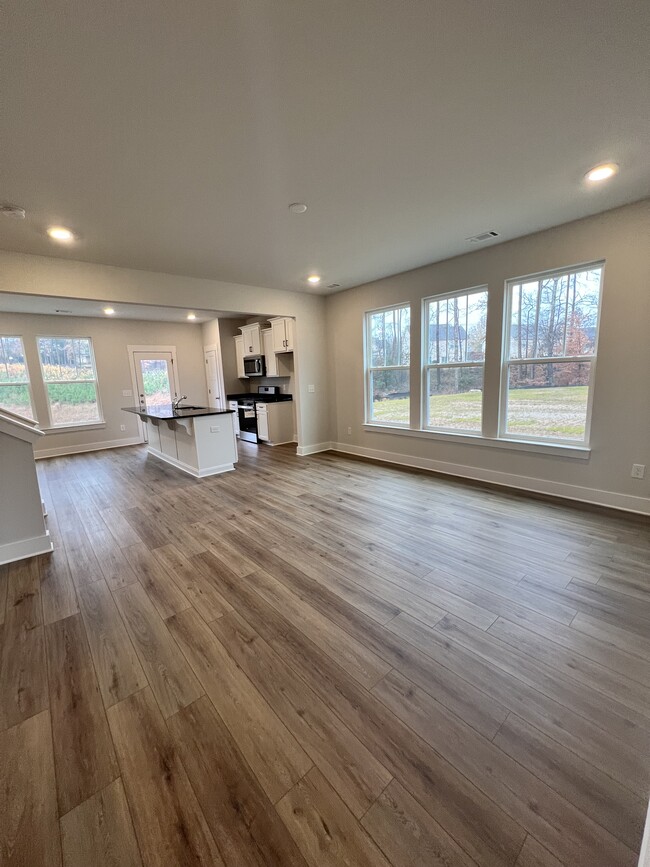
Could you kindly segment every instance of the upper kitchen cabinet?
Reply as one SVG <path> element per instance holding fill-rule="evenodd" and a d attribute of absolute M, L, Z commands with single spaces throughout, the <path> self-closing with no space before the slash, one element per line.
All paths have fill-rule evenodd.
<path fill-rule="evenodd" d="M 271 377 L 275 377 L 280 376 L 277 357 L 273 347 L 273 335 L 272 328 L 267 328 L 262 330 L 263 354 L 265 356 L 266 370 L 266 376 Z"/>
<path fill-rule="evenodd" d="M 241 379 L 248 378 L 246 375 L 244 365 L 244 337 L 241 335 L 234 337 L 237 369 L 237 377 Z"/>
<path fill-rule="evenodd" d="M 278 353 L 294 352 L 294 320 L 289 317 L 278 317 L 270 320 L 272 337 L 273 352 Z"/>
<path fill-rule="evenodd" d="M 253 324 L 240 327 L 243 340 L 243 353 L 244 357 L 254 355 L 262 355 L 262 345 L 261 328 L 258 322 Z"/>

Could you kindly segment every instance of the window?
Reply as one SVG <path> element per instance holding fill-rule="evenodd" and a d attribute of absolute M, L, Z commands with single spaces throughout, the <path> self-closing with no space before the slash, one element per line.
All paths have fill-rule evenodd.
<path fill-rule="evenodd" d="M 513 280 L 507 284 L 506 310 L 503 355 L 501 436 L 569 443 L 587 443 L 589 433 L 590 393 L 595 363 L 602 270 L 602 263 L 575 269 L 551 272 L 539 277 Z"/>
<path fill-rule="evenodd" d="M 18 336 L 0 336 L 0 406 L 14 413 L 34 419 L 34 415 L 29 381 L 29 377 L 22 338 Z"/>
<path fill-rule="evenodd" d="M 478 433 L 482 432 L 482 408 L 487 310 L 487 287 L 482 287 L 452 295 L 427 299 L 424 304 L 424 334 L 423 347 L 425 358 L 423 381 L 424 395 L 424 427 L 437 430 Z"/>
<path fill-rule="evenodd" d="M 91 340 L 87 338 L 47 337 L 39 337 L 38 345 L 42 374 L 48 401 L 50 421 L 53 426 L 63 426 L 93 423 L 101 421 L 97 388 L 97 378 Z"/>
<path fill-rule="evenodd" d="M 367 421 L 395 425 L 408 425 L 410 421 L 410 305 L 400 307 L 368 312 L 366 320 Z"/>

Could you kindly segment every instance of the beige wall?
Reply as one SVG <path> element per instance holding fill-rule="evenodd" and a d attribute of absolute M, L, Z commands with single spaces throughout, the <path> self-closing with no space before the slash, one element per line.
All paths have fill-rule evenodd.
<path fill-rule="evenodd" d="M 116 304 L 127 302 L 230 312 L 245 311 L 251 315 L 268 316 L 294 316 L 296 321 L 295 377 L 294 396 L 298 430 L 299 447 L 308 448 L 330 440 L 330 418 L 327 402 L 327 347 L 325 329 L 325 301 L 322 297 L 265 288 L 114 267 L 53 258 L 0 251 L 0 291 L 62 297 L 95 299 Z M 308 385 L 314 385 L 314 392 L 309 392 Z"/>
<path fill-rule="evenodd" d="M 328 298 L 328 329 L 330 349 L 330 407 L 332 414 L 331 439 L 345 448 L 361 454 L 382 453 L 384 457 L 417 463 L 440 462 L 438 468 L 471 476 L 517 484 L 515 477 L 533 489 L 581 497 L 646 511 L 650 510 L 650 257 L 650 200 L 626 207 L 345 291 Z M 363 318 L 365 310 L 406 302 L 412 303 L 412 394 L 418 400 L 420 376 L 419 354 L 421 298 L 483 284 L 489 286 L 488 345 L 499 346 L 505 280 L 509 278 L 601 259 L 606 259 L 591 434 L 592 452 L 588 461 L 433 439 L 418 438 L 364 430 Z M 493 354 L 486 359 L 485 389 L 492 395 L 498 394 L 501 359 Z M 632 462 L 649 465 L 645 481 L 630 478 Z M 595 489 L 607 496 L 585 494 L 583 489 Z M 492 408 L 493 422 L 497 412 L 495 401 Z"/>
<path fill-rule="evenodd" d="M 39 424 L 44 427 L 49 425 L 45 392 L 39 374 L 39 363 L 36 345 L 36 336 L 73 336 L 90 337 L 93 343 L 104 423 L 100 428 L 59 433 L 48 432 L 35 446 L 35 455 L 47 455 L 59 450 L 140 438 L 137 417 L 122 411 L 120 407 L 136 404 L 135 397 L 123 397 L 122 390 L 133 389 L 127 349 L 127 345 L 172 345 L 176 347 L 179 385 L 182 394 L 187 394 L 190 403 L 205 404 L 207 397 L 201 327 L 196 325 L 129 320 L 0 313 L 0 333 L 19 335 L 23 338 L 31 377 L 32 392 Z M 119 428 L 123 423 L 127 427 L 124 432 Z"/>

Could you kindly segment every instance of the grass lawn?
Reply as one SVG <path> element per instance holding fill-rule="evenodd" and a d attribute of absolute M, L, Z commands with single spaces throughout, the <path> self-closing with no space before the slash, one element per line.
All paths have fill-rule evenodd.
<path fill-rule="evenodd" d="M 509 392 L 508 423 L 507 432 L 527 436 L 582 440 L 584 435 L 588 392 L 588 386 L 514 389 Z M 458 394 L 433 396 L 429 400 L 429 419 L 432 427 L 480 431 L 482 393 L 477 391 Z M 373 421 L 409 423 L 409 399 L 391 400 L 387 399 L 373 402 Z"/>

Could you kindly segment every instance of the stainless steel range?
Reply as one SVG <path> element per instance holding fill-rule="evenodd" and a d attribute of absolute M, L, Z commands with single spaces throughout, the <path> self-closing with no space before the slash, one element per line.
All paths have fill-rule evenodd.
<path fill-rule="evenodd" d="M 261 402 L 272 402 L 292 400 L 292 395 L 282 394 L 279 386 L 257 386 L 257 393 L 228 395 L 228 400 L 236 400 L 240 432 L 240 439 L 257 443 L 258 439 L 256 403 Z"/>

